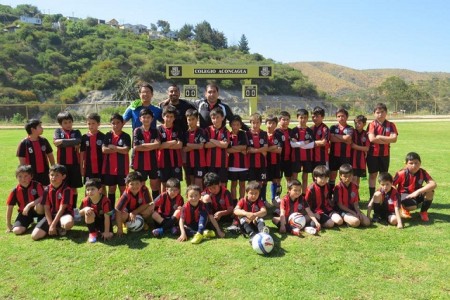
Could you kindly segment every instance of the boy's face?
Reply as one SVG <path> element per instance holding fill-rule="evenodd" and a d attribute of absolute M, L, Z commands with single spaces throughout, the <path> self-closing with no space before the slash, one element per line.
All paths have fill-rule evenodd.
<path fill-rule="evenodd" d="M 173 126 L 173 121 L 174 123 L 175 118 L 174 114 L 170 113 L 166 113 L 163 117 L 164 123 L 165 126 L 170 128 L 171 127 Z"/>
<path fill-rule="evenodd" d="M 218 129 L 222 127 L 222 125 L 224 117 L 222 115 L 218 114 L 215 114 L 211 116 L 211 120 L 214 127 L 214 128 Z"/>
<path fill-rule="evenodd" d="M 257 200 L 259 197 L 260 191 L 257 189 L 250 189 L 246 192 L 247 198 L 248 200 L 252 202 L 258 201 Z"/>
<path fill-rule="evenodd" d="M 374 115 L 377 121 L 381 123 L 385 121 L 387 114 L 387 112 L 383 109 L 376 109 L 374 113 Z"/>
<path fill-rule="evenodd" d="M 319 114 L 313 114 L 312 116 L 312 120 L 315 125 L 320 125 L 323 121 L 323 117 Z"/>
<path fill-rule="evenodd" d="M 231 128 L 233 133 L 237 133 L 241 128 L 241 123 L 238 121 L 233 121 L 231 124 Z"/>
<path fill-rule="evenodd" d="M 356 130 L 358 131 L 362 131 L 364 128 L 366 124 L 364 122 L 360 121 L 356 121 L 354 122 Z"/>
<path fill-rule="evenodd" d="M 208 186 L 207 189 L 211 194 L 216 195 L 220 192 L 220 185 L 216 184 L 214 185 Z"/>
<path fill-rule="evenodd" d="M 194 190 L 189 190 L 187 193 L 187 199 L 192 206 L 197 206 L 200 200 L 201 195 L 200 194 L 198 191 Z"/>
<path fill-rule="evenodd" d="M 92 197 L 90 198 L 95 197 L 99 195 L 100 191 L 97 187 L 93 186 L 88 186 L 90 187 L 86 187 L 86 196 L 90 197 Z"/>
<path fill-rule="evenodd" d="M 302 126 L 306 126 L 308 119 L 308 115 L 299 115 L 297 119 L 298 119 L 299 124 Z"/>
<path fill-rule="evenodd" d="M 140 116 L 140 120 L 143 125 L 147 127 L 149 127 L 153 119 L 151 115 L 148 114 Z"/>
<path fill-rule="evenodd" d="M 127 183 L 127 187 L 129 191 L 133 194 L 137 194 L 139 191 L 142 185 L 141 181 L 137 180 L 130 181 L 132 182 Z"/>
<path fill-rule="evenodd" d="M 171 188 L 167 188 L 167 192 L 170 198 L 172 199 L 176 197 L 180 192 L 180 189 L 176 187 L 169 187 Z"/>
<path fill-rule="evenodd" d="M 151 102 L 152 96 L 153 98 L 153 93 L 150 88 L 146 87 L 141 87 L 141 88 L 139 92 L 140 100 L 141 98 L 142 102 L 148 103 Z"/>
<path fill-rule="evenodd" d="M 419 160 L 415 159 L 411 160 L 408 160 L 406 164 L 406 168 L 413 174 L 414 174 L 419 170 L 421 166 L 421 162 Z"/>
<path fill-rule="evenodd" d="M 289 125 L 290 121 L 290 118 L 288 117 L 281 117 L 279 120 L 279 126 L 284 129 L 287 129 Z"/>
<path fill-rule="evenodd" d="M 24 187 L 28 187 L 32 180 L 32 175 L 30 173 L 26 172 L 19 172 L 21 173 L 17 174 L 17 177 L 16 177 L 20 185 Z"/>
<path fill-rule="evenodd" d="M 273 132 L 276 128 L 277 127 L 277 123 L 273 121 L 269 121 L 267 122 L 266 123 L 266 127 L 268 132 Z"/>
<path fill-rule="evenodd" d="M 96 121 L 92 119 L 88 119 L 87 122 L 87 124 L 89 132 L 97 132 L 100 124 Z"/>
<path fill-rule="evenodd" d="M 72 120 L 68 119 L 64 119 L 61 124 L 61 128 L 67 131 L 72 130 L 73 124 Z"/>
<path fill-rule="evenodd" d="M 187 116 L 187 121 L 189 128 L 195 128 L 197 127 L 198 119 L 196 117 L 190 116 L 188 118 Z"/>
<path fill-rule="evenodd" d="M 249 123 L 251 123 L 251 127 L 253 131 L 259 131 L 261 126 L 261 123 L 259 119 L 256 118 Z"/>
<path fill-rule="evenodd" d="M 330 178 L 325 176 L 321 176 L 319 177 L 315 177 L 315 179 L 316 183 L 320 186 L 324 186 L 328 183 L 329 179 Z"/>
<path fill-rule="evenodd" d="M 302 187 L 299 185 L 293 185 L 289 191 L 289 197 L 292 199 L 296 199 L 301 196 L 302 191 Z"/>
<path fill-rule="evenodd" d="M 340 175 L 340 179 L 347 187 L 352 181 L 353 175 L 351 174 L 340 174 L 339 177 Z"/>
<path fill-rule="evenodd" d="M 389 192 L 392 188 L 392 182 L 388 181 L 382 181 L 379 183 L 380 185 L 381 190 L 385 192 Z"/>
<path fill-rule="evenodd" d="M 120 120 L 114 119 L 111 122 L 112 130 L 115 132 L 121 132 L 122 130 L 123 124 Z"/>
<path fill-rule="evenodd" d="M 341 112 L 336 115 L 336 118 L 339 124 L 344 126 L 347 125 L 347 118 L 348 118 L 345 113 Z"/>
<path fill-rule="evenodd" d="M 42 135 L 42 134 L 44 131 L 42 125 L 43 124 L 40 124 L 35 127 L 37 128 L 31 128 L 32 135 L 33 134 L 40 135 Z"/>
<path fill-rule="evenodd" d="M 66 175 L 64 175 L 58 172 L 52 171 L 50 171 L 49 176 L 51 184 L 55 187 L 59 187 L 63 182 L 66 177 Z"/>

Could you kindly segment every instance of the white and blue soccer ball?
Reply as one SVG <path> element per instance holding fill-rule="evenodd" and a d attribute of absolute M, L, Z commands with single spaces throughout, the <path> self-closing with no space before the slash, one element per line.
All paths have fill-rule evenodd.
<path fill-rule="evenodd" d="M 252 239 L 252 247 L 256 253 L 263 255 L 267 255 L 273 250 L 274 246 L 274 241 L 272 237 L 269 234 L 265 233 L 257 233 Z"/>
<path fill-rule="evenodd" d="M 127 229 L 132 232 L 137 232 L 142 230 L 144 226 L 144 220 L 142 216 L 140 215 L 136 215 L 136 218 L 134 222 L 130 221 L 126 222 Z"/>

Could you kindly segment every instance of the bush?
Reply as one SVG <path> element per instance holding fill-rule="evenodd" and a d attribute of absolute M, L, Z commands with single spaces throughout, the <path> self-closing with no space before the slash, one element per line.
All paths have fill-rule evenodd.
<path fill-rule="evenodd" d="M 23 116 L 19 113 L 15 113 L 11 119 L 11 123 L 16 124 L 23 124 L 25 120 L 25 117 Z"/>

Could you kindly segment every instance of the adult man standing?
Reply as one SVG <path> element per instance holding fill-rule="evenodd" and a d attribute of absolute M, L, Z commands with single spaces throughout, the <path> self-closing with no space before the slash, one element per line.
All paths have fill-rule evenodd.
<path fill-rule="evenodd" d="M 185 115 L 188 109 L 196 109 L 194 105 L 190 102 L 182 99 L 180 99 L 180 90 L 176 84 L 171 84 L 167 90 L 168 94 L 168 99 L 162 101 L 159 105 L 162 111 L 166 107 L 170 105 L 175 107 L 177 112 L 176 118 L 174 122 L 174 127 L 179 129 L 184 134 L 188 130 L 187 119 Z"/>

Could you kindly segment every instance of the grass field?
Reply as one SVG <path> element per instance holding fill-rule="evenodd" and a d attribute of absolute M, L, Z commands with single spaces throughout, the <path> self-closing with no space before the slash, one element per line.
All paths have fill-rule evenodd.
<path fill-rule="evenodd" d="M 0 206 L 0 299 L 67 299 L 71 298 L 94 299 L 271 299 L 275 298 L 286 299 L 450 299 L 450 187 L 447 181 L 450 167 L 450 141 L 449 137 L 450 122 L 397 123 L 399 131 L 399 141 L 392 146 L 391 173 L 401 168 L 405 154 L 410 151 L 421 153 L 423 166 L 431 174 L 438 184 L 434 202 L 430 210 L 430 222 L 424 225 L 416 212 L 402 231 L 390 226 L 376 225 L 364 230 L 344 227 L 323 231 L 317 236 L 296 237 L 279 235 L 272 224 L 268 222 L 277 246 L 269 257 L 255 255 L 246 238 L 231 236 L 221 239 L 208 240 L 198 245 L 177 242 L 174 238 L 155 239 L 147 233 L 129 234 L 106 243 L 86 244 L 87 230 L 84 226 L 76 226 L 66 237 L 49 238 L 33 243 L 29 234 L 17 236 L 5 233 L 5 205 Z M 4 202 L 9 192 L 16 184 L 14 173 L 18 161 L 15 155 L 17 145 L 25 135 L 24 130 L 0 130 L 3 151 L 0 157 L 0 195 Z M 366 208 L 368 195 L 367 181 L 361 181 L 362 207 Z M 45 135 L 48 139 L 54 130 L 47 129 Z"/>

